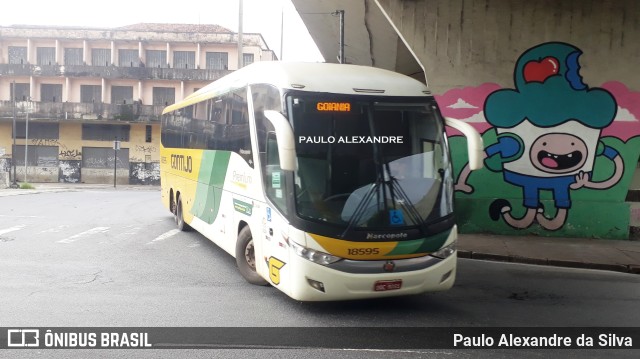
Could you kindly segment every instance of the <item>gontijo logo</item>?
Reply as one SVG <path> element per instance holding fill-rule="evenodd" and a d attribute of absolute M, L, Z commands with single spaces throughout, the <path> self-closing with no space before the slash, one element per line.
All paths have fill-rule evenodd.
<path fill-rule="evenodd" d="M 172 154 L 171 157 L 171 168 L 179 171 L 183 171 L 189 173 L 191 173 L 193 169 L 193 161 L 191 156 L 188 156 Z"/>

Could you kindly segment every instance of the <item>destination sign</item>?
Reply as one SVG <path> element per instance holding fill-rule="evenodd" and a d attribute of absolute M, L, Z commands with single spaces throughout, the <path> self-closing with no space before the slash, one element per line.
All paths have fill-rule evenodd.
<path fill-rule="evenodd" d="M 316 104 L 316 108 L 318 111 L 325 112 L 350 112 L 351 110 L 351 104 L 348 102 L 319 102 Z"/>

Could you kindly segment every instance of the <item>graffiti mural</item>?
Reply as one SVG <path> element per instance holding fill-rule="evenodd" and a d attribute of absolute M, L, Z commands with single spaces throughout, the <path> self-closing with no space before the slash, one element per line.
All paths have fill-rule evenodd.
<path fill-rule="evenodd" d="M 79 183 L 81 179 L 81 161 L 77 160 L 59 160 L 59 183 Z"/>
<path fill-rule="evenodd" d="M 598 87 L 589 87 L 581 76 L 579 59 L 583 51 L 567 43 L 551 42 L 532 47 L 516 60 L 513 77 L 514 88 L 502 88 L 495 84 L 484 84 L 477 87 L 452 90 L 437 98 L 444 114 L 470 123 L 483 134 L 485 145 L 485 169 L 470 174 L 463 151 L 455 151 L 464 141 L 460 136 L 451 139 L 455 167 L 459 169 L 456 185 L 458 209 L 467 214 L 468 221 L 462 224 L 462 230 L 501 233 L 526 230 L 531 233 L 572 236 L 624 237 L 624 230 L 628 230 L 629 210 L 623 201 L 640 153 L 640 93 L 634 93 L 618 82 L 610 82 Z"/>
<path fill-rule="evenodd" d="M 159 163 L 153 162 L 154 163 L 135 162 L 131 162 L 130 167 L 129 184 L 154 185 L 160 185 L 160 167 Z"/>

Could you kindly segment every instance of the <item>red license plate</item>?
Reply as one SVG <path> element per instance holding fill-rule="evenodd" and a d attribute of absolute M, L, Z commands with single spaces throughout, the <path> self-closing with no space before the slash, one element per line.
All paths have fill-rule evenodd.
<path fill-rule="evenodd" d="M 402 285 L 402 280 L 381 280 L 383 281 L 378 281 L 374 283 L 374 291 L 383 291 L 396 290 L 401 289 Z"/>

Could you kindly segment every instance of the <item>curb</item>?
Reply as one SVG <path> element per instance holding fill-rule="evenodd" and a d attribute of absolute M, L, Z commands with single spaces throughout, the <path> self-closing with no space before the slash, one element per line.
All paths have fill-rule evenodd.
<path fill-rule="evenodd" d="M 0 188 L 0 197 L 7 196 L 11 196 L 35 194 L 47 193 L 70 192 L 78 192 L 84 190 L 96 190 L 119 191 L 134 191 L 141 190 L 139 191 L 152 190 L 159 190 L 161 186 L 142 185 L 138 186 L 134 185 L 123 185 L 116 188 L 112 186 L 88 185 L 86 186 L 80 186 L 76 187 L 72 186 L 47 186 L 37 187 L 33 189 L 26 189 Z"/>
<path fill-rule="evenodd" d="M 515 263 L 537 265 L 543 265 L 561 267 L 586 269 L 603 270 L 611 271 L 634 274 L 640 274 L 640 265 L 604 264 L 606 263 L 589 263 L 565 260 L 547 259 L 534 258 L 486 253 L 461 250 L 458 250 L 458 257 L 467 259 L 495 261 Z"/>

